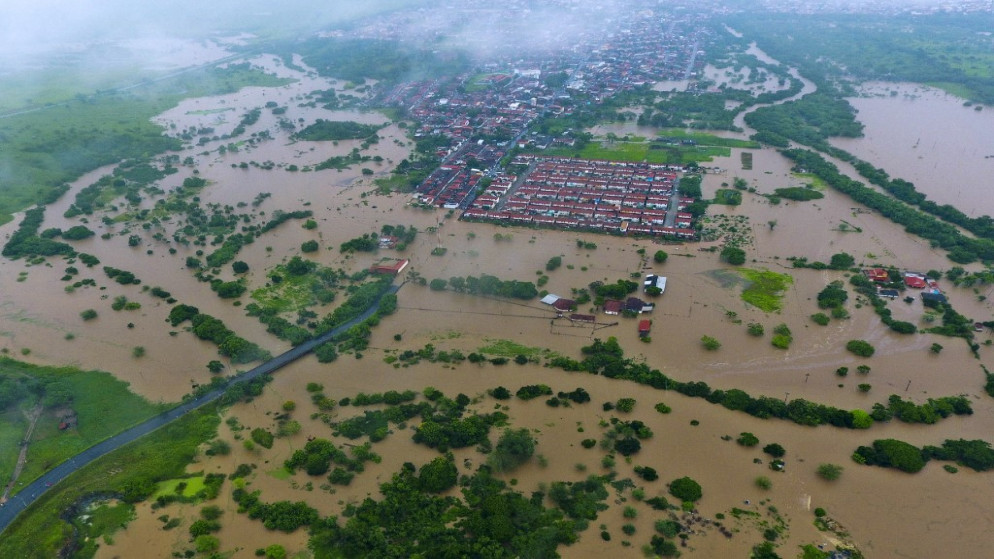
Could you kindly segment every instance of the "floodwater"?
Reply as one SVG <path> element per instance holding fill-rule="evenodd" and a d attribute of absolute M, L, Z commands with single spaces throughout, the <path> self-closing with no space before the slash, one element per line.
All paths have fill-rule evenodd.
<path fill-rule="evenodd" d="M 401 256 L 411 259 L 411 269 L 429 279 L 488 273 L 504 279 L 536 280 L 551 256 L 564 258 L 543 289 L 563 296 L 596 280 L 611 282 L 657 271 L 670 279 L 653 316 L 652 342 L 639 342 L 635 320 L 599 315 L 596 327 L 570 327 L 537 302 L 500 301 L 426 289 L 410 282 L 399 291 L 399 312 L 381 321 L 360 361 L 347 354 L 328 366 L 309 358 L 280 371 L 263 396 L 227 412 L 247 428 L 271 427 L 283 401 L 294 399 L 303 431 L 265 451 L 248 452 L 225 424 L 218 435 L 233 443 L 230 457 L 202 457 L 187 470 L 230 473 L 241 462 L 259 466 L 249 488 L 261 490 L 263 500 L 303 500 L 328 515 L 369 495 L 407 460 L 420 464 L 435 456 L 400 429 L 374 448 L 384 459 L 329 498 L 318 479 L 310 492 L 304 474 L 283 481 L 269 474 L 310 436 L 330 437 L 330 428 L 312 418 L 306 382 L 322 382 L 329 397 L 340 398 L 362 392 L 438 387 L 448 394 L 480 395 L 491 387 L 544 383 L 563 391 L 583 386 L 594 398 L 588 405 L 551 409 L 539 401 L 508 403 L 512 424 L 538 430 L 538 452 L 549 460 L 546 468 L 531 463 L 512 473 L 521 491 L 535 491 L 539 483 L 600 473 L 601 451 L 579 448 L 581 439 L 600 436 L 601 403 L 632 395 L 639 403 L 630 418 L 646 421 L 656 434 L 630 463 L 618 460 L 619 477 L 631 477 L 635 465 L 650 465 L 660 472 L 660 481 L 645 483 L 647 497 L 665 494 L 665 482 L 689 474 L 705 487 L 699 510 L 706 519 L 737 506 L 762 512 L 772 503 L 790 522 L 781 550 L 787 554 L 804 543 L 829 543 L 828 535 L 815 531 L 809 507 L 825 507 L 869 556 L 984 556 L 991 520 L 980 496 L 990 494 L 992 477 L 963 469 L 953 477 L 935 463 L 916 476 L 853 464 L 848 457 L 857 446 L 887 437 L 934 445 L 946 438 L 986 438 L 994 429 L 994 405 L 982 391 L 982 364 L 994 369 L 993 349 L 983 345 L 977 361 L 961 341 L 929 335 L 899 336 L 888 331 L 868 307 L 849 299 L 851 318 L 821 327 L 810 321 L 818 291 L 842 274 L 789 268 L 789 255 L 827 261 L 833 253 L 847 251 L 859 261 L 925 270 L 950 266 L 944 255 L 831 190 L 820 201 L 773 204 L 748 192 L 739 208 L 710 207 L 710 213 L 748 216 L 747 266 L 789 273 L 794 278 L 779 313 L 766 313 L 742 303 L 739 286 L 723 286 L 715 272 L 730 268 L 697 245 L 657 245 L 653 241 L 466 223 L 406 205 L 407 196 L 365 195 L 373 188 L 358 170 L 292 173 L 279 166 L 312 164 L 351 151 L 351 142 L 292 143 L 266 110 L 249 132 L 269 130 L 276 139 L 220 156 L 215 143 L 186 150 L 210 185 L 201 194 L 202 201 L 234 205 L 270 191 L 260 211 L 312 209 L 319 226 L 310 232 L 291 220 L 243 249 L 238 258 L 250 264 L 249 289 L 265 285 L 265 270 L 295 254 L 304 240 L 320 240 L 319 262 L 355 272 L 393 251 L 342 258 L 338 244 L 388 223 L 438 228 L 437 234 L 422 233 Z M 65 294 L 59 281 L 65 264 L 56 260 L 28 268 L 24 262 L 0 261 L 0 345 L 32 362 L 108 369 L 149 399 L 173 401 L 208 376 L 204 365 L 216 356 L 215 348 L 163 323 L 169 309 L 134 286 L 119 287 L 97 271 L 81 271 L 102 286 Z M 574 356 L 595 337 L 616 336 L 628 354 L 680 380 L 703 380 L 715 387 L 865 409 L 894 393 L 918 401 L 931 397 L 967 393 L 977 413 L 931 426 L 878 425 L 867 431 L 802 427 L 782 421 L 763 421 L 697 400 L 628 383 L 538 367 L 422 364 L 401 369 L 382 362 L 388 351 L 418 349 L 428 343 L 468 353 L 495 339 L 508 339 Z M 105 264 L 135 272 L 147 285 L 161 285 L 180 300 L 219 317 L 241 335 L 277 352 L 284 347 L 237 307 L 216 297 L 182 266 L 193 250 L 180 247 L 174 256 L 145 232 L 141 248 L 128 248 L 122 225 L 103 226 L 98 216 L 90 221 L 98 236 L 78 244 Z M 159 118 L 180 130 L 193 125 L 232 126 L 245 111 L 271 100 L 288 107 L 287 118 L 330 118 L 328 111 L 296 106 L 304 93 L 337 85 L 277 65 L 269 56 L 256 62 L 300 81 L 281 88 L 250 88 L 228 96 L 190 100 Z M 167 553 L 189 548 L 187 529 L 198 508 L 176 504 L 155 512 L 142 504 L 138 519 L 97 552 L 99 557 L 130 557 L 155 549 Z M 637 503 L 636 535 L 625 539 L 620 530 L 631 495 L 611 495 L 605 510 L 576 545 L 560 550 L 568 558 L 630 553 L 619 542 L 629 538 L 635 550 L 649 540 L 657 513 Z M 805 183 L 774 150 L 753 150 L 753 170 L 742 170 L 737 149 L 712 165 L 726 171 L 705 176 L 705 196 L 740 176 L 760 193 Z M 236 511 L 227 485 L 217 503 L 223 508 L 221 545 L 235 557 L 251 557 L 257 548 L 280 542 L 293 554 L 305 549 L 305 535 L 268 532 Z M 731 540 L 712 530 L 691 537 L 687 557 L 743 556 L 762 539 L 757 525 L 725 519 L 740 530 Z M 787 448 L 787 471 L 780 474 L 752 461 L 762 454 L 721 439 L 746 431 Z M 390 124 L 369 154 L 384 157 L 374 176 L 384 173 L 409 150 L 401 130 Z M 993 311 L 974 291 L 942 284 L 956 308 L 965 315 L 985 320 Z M 842 349 L 849 339 L 867 339 L 878 349 L 872 359 L 856 359 Z M 795 335 L 789 351 L 769 346 L 770 330 L 782 321 Z M 44 227 L 67 227 L 80 222 L 60 217 L 72 194 L 49 209 Z M 921 321 L 921 303 L 890 302 L 896 319 Z M 843 477 L 832 484 L 815 477 L 816 465 L 827 462 L 845 465 Z M 120 293 L 144 304 L 139 311 L 112 312 L 109 301 Z M 483 458 L 471 448 L 455 452 L 462 473 L 475 468 Z M 382 114 L 346 112 L 333 117 L 383 124 Z M 671 256 L 663 266 L 645 262 L 638 250 L 651 254 L 662 247 Z M 165 532 L 156 518 L 163 514 L 185 518 L 181 527 Z M 720 350 L 707 353 L 698 342 L 706 334 L 722 342 Z M 764 324 L 767 336 L 754 339 L 744 329 L 750 321 Z M 175 188 L 192 170 L 186 168 L 163 181 L 163 188 Z M 760 474 L 773 479 L 773 490 L 763 494 L 752 482 Z M 85 325 L 77 315 L 85 308 L 97 308 L 101 317 Z M 269 160 L 276 169 L 238 168 L 238 163 Z M 651 407 L 660 400 L 674 407 L 671 415 L 658 415 Z M 611 543 L 599 540 L 601 522 L 614 535 Z M 72 193 L 96 179 L 103 170 L 78 181 Z M 596 249 L 577 249 L 577 237 L 598 244 Z M 146 358 L 130 357 L 134 345 L 147 347 Z M 927 350 L 934 341 L 947 347 L 937 356 Z M 489 411 L 495 402 L 484 398 L 475 409 Z M 859 377 L 856 365 L 871 365 L 869 376 Z M 841 380 L 834 371 L 844 365 L 853 372 Z M 862 382 L 873 384 L 868 395 L 855 389 Z M 2 236 L 13 232 L 16 222 L 0 228 Z M 444 256 L 429 254 L 441 245 Z"/>
<path fill-rule="evenodd" d="M 871 83 L 864 88 L 862 96 L 848 99 L 858 112 L 857 118 L 864 126 L 864 137 L 855 139 L 841 138 L 832 139 L 832 144 L 884 169 L 893 177 L 907 180 L 915 184 L 916 189 L 938 204 L 951 204 L 971 216 L 994 215 L 994 197 L 990 177 L 994 175 L 994 147 L 990 133 L 994 126 L 994 109 L 980 105 L 967 106 L 962 99 L 938 89 L 915 84 Z"/>

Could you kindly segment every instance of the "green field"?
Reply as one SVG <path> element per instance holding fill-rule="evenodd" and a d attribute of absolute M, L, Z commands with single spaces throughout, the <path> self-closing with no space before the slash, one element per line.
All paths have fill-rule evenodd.
<path fill-rule="evenodd" d="M 153 492 L 157 482 L 181 476 L 196 454 L 198 445 L 214 437 L 220 421 L 216 407 L 208 406 L 182 418 L 147 437 L 126 446 L 94 462 L 50 490 L 11 524 L 0 539 L 0 557 L 13 557 L 29 559 L 54 557 L 72 532 L 71 526 L 61 518 L 62 513 L 84 496 L 96 492 L 120 492 L 126 501 L 138 499 Z"/>
<path fill-rule="evenodd" d="M 782 274 L 766 270 L 756 270 L 743 268 L 738 271 L 747 283 L 742 292 L 741 296 L 742 300 L 766 312 L 778 312 L 782 307 L 782 300 L 787 288 L 794 282 L 789 274 Z"/>
<path fill-rule="evenodd" d="M 160 482 L 156 491 L 150 498 L 154 499 L 160 496 L 177 494 L 175 489 L 182 483 L 187 484 L 180 495 L 184 497 L 193 497 L 205 487 L 203 474 L 191 477 L 171 479 Z"/>
<path fill-rule="evenodd" d="M 558 148 L 545 150 L 549 155 L 564 156 L 573 156 L 590 159 L 681 165 L 712 161 L 714 157 L 726 157 L 731 155 L 731 147 L 753 149 L 760 147 L 756 142 L 724 138 L 702 133 L 693 133 L 675 129 L 659 129 L 658 137 L 681 141 L 685 140 L 694 141 L 693 146 L 667 141 L 649 140 L 637 137 L 629 137 L 622 139 L 595 139 L 580 150 L 572 148 Z"/>
<path fill-rule="evenodd" d="M 40 367 L 6 359 L 0 359 L 0 374 L 7 376 L 26 376 L 40 380 L 45 389 L 63 391 L 71 395 L 69 406 L 76 412 L 78 420 L 77 427 L 59 431 L 59 418 L 49 409 L 44 412 L 37 422 L 27 454 L 27 462 L 19 480 L 18 488 L 28 483 L 63 461 L 89 447 L 168 408 L 165 404 L 153 404 L 129 391 L 128 385 L 105 372 L 95 371 L 83 371 L 73 368 Z M 27 426 L 22 414 L 19 420 L 14 414 L 21 414 L 13 408 L 1 417 L 5 420 L 0 428 L 0 440 L 19 440 Z M 0 460 L 5 472 L 11 471 L 20 447 L 16 444 L 11 445 L 3 444 Z"/>
<path fill-rule="evenodd" d="M 27 419 L 20 409 L 12 408 L 0 414 L 0 449 L 4 449 L 0 454 L 0 487 L 5 486 L 12 476 L 20 450 L 20 445 L 28 425 Z"/>

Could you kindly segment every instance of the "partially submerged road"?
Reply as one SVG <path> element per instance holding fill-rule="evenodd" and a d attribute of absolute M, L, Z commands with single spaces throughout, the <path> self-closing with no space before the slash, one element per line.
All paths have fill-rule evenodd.
<path fill-rule="evenodd" d="M 218 389 L 183 403 L 138 425 L 105 440 L 66 460 L 34 481 L 8 500 L 0 510 L 0 534 L 24 510 L 48 490 L 81 468 L 117 449 L 146 435 L 202 406 L 215 401 L 232 385 L 252 380 L 266 374 L 272 373 L 307 355 L 323 344 L 373 315 L 379 308 L 383 295 L 396 293 L 403 284 L 391 286 L 373 305 L 356 318 L 316 338 L 297 346 L 241 375 L 223 388 Z"/>

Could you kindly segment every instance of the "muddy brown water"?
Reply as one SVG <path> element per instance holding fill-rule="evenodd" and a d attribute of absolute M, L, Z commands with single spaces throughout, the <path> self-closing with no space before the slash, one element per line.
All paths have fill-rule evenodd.
<path fill-rule="evenodd" d="M 373 449 L 384 457 L 346 488 L 306 491 L 304 474 L 285 481 L 268 474 L 311 436 L 330 436 L 329 428 L 311 418 L 306 382 L 321 381 L 332 398 L 373 391 L 435 386 L 450 394 L 478 395 L 499 383 L 512 389 L 540 381 L 562 391 L 584 386 L 594 398 L 589 405 L 552 409 L 538 401 L 509 403 L 512 423 L 539 430 L 539 452 L 550 461 L 546 468 L 531 463 L 510 475 L 526 493 L 544 482 L 602 472 L 599 450 L 582 450 L 578 441 L 600 435 L 601 403 L 632 395 L 640 402 L 631 417 L 646 421 L 656 433 L 630 464 L 619 460 L 620 477 L 631 477 L 634 465 L 652 465 L 662 480 L 645 484 L 648 496 L 665 493 L 664 481 L 690 474 L 705 487 L 699 511 L 708 519 L 735 506 L 763 511 L 760 501 L 767 498 L 790 522 L 781 551 L 788 556 L 801 544 L 829 542 L 813 525 L 808 507 L 825 507 L 869 556 L 983 556 L 991 522 L 982 500 L 994 478 L 964 469 L 952 476 L 933 463 L 917 476 L 855 465 L 848 458 L 854 448 L 888 436 L 919 444 L 936 444 L 947 438 L 987 438 L 994 427 L 994 408 L 982 389 L 981 363 L 993 368 L 991 349 L 983 345 L 976 361 L 961 341 L 929 335 L 899 336 L 886 330 L 868 307 L 848 306 L 853 318 L 820 327 L 810 321 L 816 295 L 837 273 L 790 269 L 786 257 L 796 255 L 824 261 L 843 250 L 860 260 L 923 270 L 950 266 L 943 255 L 876 215 L 857 211 L 851 200 L 828 190 L 820 201 L 775 205 L 747 192 L 739 208 L 712 207 L 710 212 L 749 216 L 748 266 L 790 273 L 794 279 L 779 313 L 764 313 L 741 302 L 738 287 L 722 287 L 713 271 L 729 269 L 712 253 L 697 251 L 698 245 L 657 245 L 650 241 L 464 223 L 406 205 L 407 196 L 361 195 L 373 189 L 357 170 L 304 173 L 231 168 L 243 161 L 306 165 L 352 150 L 349 142 L 301 145 L 274 131 L 275 140 L 236 153 L 197 155 L 217 144 L 187 150 L 211 185 L 200 195 L 204 201 L 235 205 L 271 191 L 260 211 L 313 209 L 319 228 L 308 232 L 292 220 L 243 249 L 238 258 L 250 264 L 249 288 L 263 286 L 267 269 L 298 252 L 301 242 L 314 238 L 323 244 L 316 261 L 357 272 L 379 256 L 341 256 L 339 243 L 388 223 L 440 228 L 436 234 L 422 233 L 403 255 L 427 279 L 487 273 L 506 279 L 536 280 L 551 256 L 563 256 L 563 266 L 549 275 L 547 290 L 565 296 L 595 280 L 613 281 L 654 270 L 670 278 L 653 316 L 652 343 L 639 342 L 634 320 L 597 315 L 602 329 L 568 327 L 537 302 L 498 301 L 407 285 L 399 292 L 399 312 L 381 322 L 362 361 L 348 355 L 327 366 L 308 358 L 280 372 L 262 397 L 227 412 L 248 427 L 270 427 L 283 401 L 296 400 L 303 432 L 266 451 L 248 453 L 225 425 L 219 434 L 234 444 L 230 457 L 202 457 L 187 470 L 231 472 L 239 462 L 259 465 L 250 487 L 262 490 L 264 500 L 302 499 L 327 515 L 370 494 L 406 461 L 425 463 L 436 454 L 410 442 L 410 431 L 399 430 Z M 134 286 L 120 287 L 97 270 L 80 270 L 106 288 L 62 291 L 63 262 L 32 266 L 0 261 L 0 344 L 16 355 L 28 347 L 27 361 L 108 369 L 151 400 L 174 401 L 208 376 L 204 364 L 217 357 L 215 348 L 163 323 L 169 309 Z M 470 352 L 495 339 L 509 339 L 579 357 L 579 347 L 605 336 L 616 336 L 628 353 L 681 380 L 703 380 L 715 387 L 865 409 L 892 394 L 914 399 L 964 393 L 974 399 L 974 416 L 948 419 L 935 426 L 881 425 L 861 432 L 759 420 L 696 400 L 623 382 L 531 366 L 420 365 L 397 369 L 383 362 L 385 351 L 421 348 L 424 344 Z M 221 318 L 241 335 L 277 352 L 285 347 L 240 309 L 218 298 L 182 267 L 190 248 L 173 255 L 143 232 L 143 247 L 129 249 L 125 237 L 98 239 L 106 229 L 99 218 L 89 220 L 98 237 L 78 244 L 106 264 L 135 272 L 146 284 L 163 286 L 180 300 Z M 167 554 L 189 547 L 187 528 L 198 507 L 175 505 L 154 512 L 141 505 L 138 519 L 99 550 L 99 557 L 131 557 L 155 549 Z M 190 112 L 235 106 L 223 115 L 228 125 L 243 112 L 272 100 L 289 105 L 288 118 L 327 118 L 327 111 L 297 107 L 290 100 L 326 84 L 298 73 L 298 86 L 248 89 L 230 96 L 192 100 L 160 118 L 182 130 L 206 116 Z M 650 539 L 657 513 L 640 504 L 635 537 L 622 537 L 624 501 L 612 492 L 610 506 L 563 556 L 590 557 L 632 552 Z M 774 151 L 753 149 L 754 169 L 741 170 L 738 149 L 713 164 L 726 171 L 705 176 L 705 196 L 739 175 L 761 193 L 804 183 Z M 222 549 L 247 558 L 259 547 L 279 542 L 293 553 L 305 549 L 305 535 L 268 532 L 235 511 L 228 486 L 222 492 Z M 743 521 L 730 541 L 715 532 L 691 537 L 690 557 L 742 556 L 761 539 L 757 526 Z M 788 448 L 787 471 L 778 474 L 752 461 L 762 453 L 720 439 L 747 431 Z M 970 289 L 955 289 L 944 283 L 957 310 L 980 320 L 991 316 L 991 307 Z M 372 152 L 395 162 L 407 154 L 402 131 L 390 125 Z M 769 346 L 770 329 L 783 321 L 794 331 L 794 342 L 787 352 Z M 856 359 L 842 348 L 848 339 L 868 339 L 878 350 L 871 359 Z M 846 472 L 835 484 L 818 480 L 813 470 L 822 462 L 843 464 Z M 62 218 L 69 196 L 49 209 L 44 227 L 67 227 L 80 222 Z M 920 322 L 922 303 L 890 302 L 896 318 Z M 139 311 L 112 312 L 109 302 L 120 293 L 144 304 Z M 665 265 L 645 265 L 639 250 L 670 252 Z M 184 524 L 168 533 L 155 518 L 164 513 L 184 518 Z M 474 467 L 484 458 L 470 448 L 456 452 L 462 472 L 464 458 Z M 341 117 L 368 122 L 387 122 L 381 114 L 349 112 Z M 698 340 L 707 333 L 723 343 L 717 352 L 703 351 Z M 759 340 L 746 334 L 746 322 L 764 323 L 768 334 Z M 763 494 L 752 482 L 760 474 L 773 479 L 773 490 Z M 100 318 L 84 324 L 78 314 L 87 307 L 99 310 Z M 254 130 L 271 129 L 276 123 L 265 110 Z M 191 172 L 185 168 L 162 182 L 173 187 Z M 651 408 L 661 400 L 674 407 L 665 417 Z M 577 237 L 597 243 L 596 250 L 578 250 Z M 101 170 L 76 183 L 73 193 L 108 170 Z M 599 540 L 601 522 L 614 535 L 611 543 Z M 864 380 L 854 370 L 864 362 L 873 369 Z M 130 356 L 136 344 L 148 349 L 142 360 Z M 939 356 L 927 351 L 934 341 L 947 347 Z M 868 395 L 855 390 L 861 381 L 874 385 Z M 863 233 L 838 231 L 843 220 Z M 843 365 L 851 370 L 843 380 L 833 372 Z M 493 400 L 483 399 L 478 410 L 492 410 Z M 447 249 L 443 257 L 429 254 L 438 245 Z M 16 222 L 0 228 L 2 236 L 13 232 Z M 494 233 L 510 234 L 511 240 L 495 241 Z M 633 548 L 618 547 L 629 538 Z"/>
<path fill-rule="evenodd" d="M 856 139 L 835 138 L 832 143 L 885 170 L 892 176 L 913 182 L 917 190 L 938 204 L 951 204 L 971 216 L 994 215 L 994 200 L 990 178 L 994 173 L 994 146 L 991 142 L 990 132 L 994 126 L 994 111 L 991 107 L 965 104 L 963 99 L 934 88 L 912 84 L 872 83 L 865 86 L 860 97 L 847 99 L 858 111 L 857 119 L 864 125 L 864 136 Z"/>

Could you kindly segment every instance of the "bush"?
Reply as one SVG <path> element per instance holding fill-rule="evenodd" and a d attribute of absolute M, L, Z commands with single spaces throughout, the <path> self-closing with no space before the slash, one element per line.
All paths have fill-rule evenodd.
<path fill-rule="evenodd" d="M 828 325 L 830 321 L 830 317 L 828 315 L 819 312 L 811 315 L 810 317 L 812 321 L 819 325 L 824 326 Z"/>
<path fill-rule="evenodd" d="M 660 264 L 665 263 L 669 255 L 663 250 L 659 250 L 654 253 L 653 259 L 655 263 Z"/>
<path fill-rule="evenodd" d="M 535 440 L 527 429 L 513 430 L 508 428 L 500 437 L 488 461 L 491 467 L 497 471 L 509 471 L 526 462 L 534 454 L 535 446 Z"/>
<path fill-rule="evenodd" d="M 780 444 L 776 443 L 772 443 L 763 447 L 763 452 L 775 458 L 782 458 L 785 454 L 785 449 Z"/>
<path fill-rule="evenodd" d="M 711 336 L 705 335 L 701 337 L 702 346 L 709 351 L 715 351 L 721 347 L 721 343 L 715 338 Z"/>
<path fill-rule="evenodd" d="M 628 413 L 632 412 L 636 404 L 636 400 L 632 398 L 622 398 L 617 401 L 616 405 L 616 409 L 621 412 Z"/>
<path fill-rule="evenodd" d="M 669 406 L 664 403 L 657 403 L 654 408 L 658 412 L 664 414 L 669 414 L 673 410 Z"/>
<path fill-rule="evenodd" d="M 771 345 L 779 349 L 788 349 L 792 340 L 791 336 L 786 336 L 778 334 L 771 337 Z"/>
<path fill-rule="evenodd" d="M 747 328 L 748 334 L 756 337 L 760 337 L 764 335 L 764 328 L 762 324 L 758 323 L 748 323 Z"/>
<path fill-rule="evenodd" d="M 319 245 L 317 241 L 313 240 L 305 241 L 301 246 L 301 251 L 305 253 L 311 253 L 319 251 Z"/>
<path fill-rule="evenodd" d="M 754 434 L 747 432 L 742 432 L 736 440 L 738 444 L 743 446 L 750 447 L 756 446 L 759 442 L 759 440 Z"/>
<path fill-rule="evenodd" d="M 721 251 L 720 256 L 722 260 L 732 265 L 738 266 L 744 264 L 746 259 L 746 255 L 744 250 L 740 248 L 731 246 L 727 246 Z"/>
<path fill-rule="evenodd" d="M 682 501 L 689 502 L 697 502 L 702 496 L 702 488 L 696 481 L 689 477 L 684 477 L 673 480 L 669 486 L 669 493 Z"/>
<path fill-rule="evenodd" d="M 818 466 L 816 472 L 818 476 L 826 480 L 831 481 L 837 480 L 841 475 L 844 468 L 839 465 L 828 463 L 823 463 Z"/>
<path fill-rule="evenodd" d="M 84 321 L 88 321 L 97 318 L 98 314 L 94 309 L 88 309 L 81 312 L 80 316 Z"/>
<path fill-rule="evenodd" d="M 870 357 L 875 353 L 875 348 L 870 343 L 863 340 L 850 340 L 846 345 L 847 350 L 856 355 L 862 357 Z"/>
<path fill-rule="evenodd" d="M 251 431 L 251 437 L 254 442 L 268 449 L 272 448 L 274 440 L 274 435 L 265 429 L 260 428 L 256 428 Z"/>
<path fill-rule="evenodd" d="M 645 481 L 655 481 L 658 477 L 658 473 L 654 468 L 646 466 L 637 466 L 634 468 L 634 472 Z"/>
<path fill-rule="evenodd" d="M 768 490 L 772 488 L 772 481 L 768 477 L 764 476 L 760 476 L 755 479 L 755 485 L 759 488 L 764 490 Z"/>

